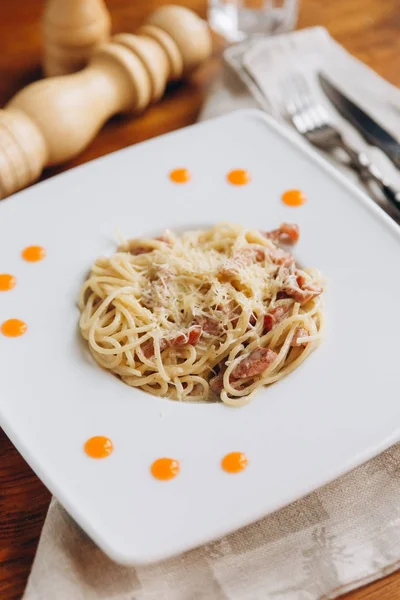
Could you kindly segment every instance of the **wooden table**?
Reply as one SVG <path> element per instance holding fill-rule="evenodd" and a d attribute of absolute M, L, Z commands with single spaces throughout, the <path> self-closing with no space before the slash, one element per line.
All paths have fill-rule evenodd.
<path fill-rule="evenodd" d="M 0 429 L 0 600 L 16 600 L 20 598 L 27 579 L 50 498 L 49 492 L 37 478 Z M 299 27 L 325 25 L 332 35 L 351 52 L 396 85 L 400 85 L 400 0 L 336 0 L 332 2 L 321 0 L 302 0 Z M 66 165 L 46 171 L 45 177 L 131 144 L 187 125 L 195 121 L 209 84 L 220 68 L 219 57 L 215 57 L 196 74 L 191 82 L 177 85 L 171 89 L 164 100 L 137 119 L 115 118 L 101 132 L 88 149 L 76 159 Z M 37 0 L 0 1 L 0 107 L 20 88 L 40 76 L 40 36 L 39 21 L 44 2 Z M 112 15 L 114 31 L 134 30 L 147 14 L 162 2 L 158 0 L 107 0 Z M 344 596 L 348 600 L 400 600 L 400 571 L 388 577 Z M 206 0 L 170 0 L 190 7 L 205 16 Z"/>

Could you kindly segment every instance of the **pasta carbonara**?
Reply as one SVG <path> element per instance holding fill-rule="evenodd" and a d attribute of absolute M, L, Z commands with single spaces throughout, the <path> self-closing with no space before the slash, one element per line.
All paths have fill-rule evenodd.
<path fill-rule="evenodd" d="M 256 390 L 279 380 L 301 364 L 319 342 L 323 320 L 321 293 L 324 289 L 318 270 L 300 268 L 286 246 L 297 241 L 299 234 L 297 225 L 283 224 L 276 230 L 265 232 L 230 224 L 219 224 L 207 230 L 188 231 L 179 237 L 168 231 L 156 239 L 132 239 L 123 243 L 112 256 L 99 258 L 94 264 L 80 294 L 80 330 L 98 364 L 114 373 L 130 386 L 137 387 L 156 395 L 178 400 L 221 400 L 227 404 L 237 406 L 247 404 Z"/>

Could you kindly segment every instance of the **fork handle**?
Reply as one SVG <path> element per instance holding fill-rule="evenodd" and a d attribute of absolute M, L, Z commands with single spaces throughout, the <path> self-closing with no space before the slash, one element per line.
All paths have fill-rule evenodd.
<path fill-rule="evenodd" d="M 394 188 L 386 179 L 377 167 L 372 163 L 369 160 L 364 153 L 359 153 L 358 159 L 360 167 L 359 167 L 361 175 L 367 177 L 365 178 L 375 182 L 378 186 L 387 200 L 400 211 L 400 191 Z"/>
<path fill-rule="evenodd" d="M 372 163 L 364 152 L 357 152 L 345 142 L 343 140 L 340 147 L 346 152 L 350 159 L 352 166 L 359 172 L 361 176 L 367 180 L 374 181 L 378 186 L 387 200 L 399 210 L 400 210 L 400 191 L 395 189 L 386 179 L 376 165 Z"/>
<path fill-rule="evenodd" d="M 398 191 L 389 184 L 385 183 L 382 181 L 375 180 L 378 185 L 383 193 L 387 200 L 399 210 L 400 210 L 400 192 Z"/>

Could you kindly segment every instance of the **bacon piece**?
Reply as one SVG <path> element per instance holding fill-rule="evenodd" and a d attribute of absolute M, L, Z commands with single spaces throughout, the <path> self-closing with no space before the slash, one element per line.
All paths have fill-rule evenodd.
<path fill-rule="evenodd" d="M 269 239 L 278 241 L 283 243 L 292 244 L 296 243 L 298 241 L 300 233 L 299 228 L 297 224 L 282 223 L 279 228 L 276 229 L 269 232 L 265 232 L 263 235 Z"/>
<path fill-rule="evenodd" d="M 145 357 L 146 358 L 150 358 L 154 356 L 155 352 L 154 346 L 153 339 L 148 339 L 147 341 L 142 344 L 141 345 L 141 349 Z M 162 338 L 160 341 L 160 352 L 163 352 L 169 345 L 168 341 L 166 339 Z"/>
<path fill-rule="evenodd" d="M 278 248 L 269 252 L 268 255 L 272 263 L 284 267 L 292 267 L 295 263 L 295 259 L 293 255 L 282 248 Z"/>
<path fill-rule="evenodd" d="M 221 324 L 218 320 L 213 318 L 206 315 L 201 315 L 196 317 L 195 317 L 194 321 L 196 325 L 200 326 L 204 332 L 216 336 L 220 333 L 221 328 Z"/>
<path fill-rule="evenodd" d="M 291 310 L 291 306 L 287 304 L 278 306 L 270 310 L 264 317 L 264 333 L 267 333 L 272 330 L 274 326 L 278 323 L 283 320 L 290 311 Z"/>
<path fill-rule="evenodd" d="M 308 336 L 308 332 L 305 328 L 301 327 L 297 327 L 295 331 L 290 345 L 293 347 L 297 347 L 305 345 L 306 342 L 299 342 L 299 339 Z"/>
<path fill-rule="evenodd" d="M 190 331 L 189 330 L 188 341 L 187 343 L 191 345 L 196 345 L 201 335 L 202 331 L 201 327 L 192 327 Z"/>
<path fill-rule="evenodd" d="M 279 238 L 281 242 L 286 241 L 286 243 L 294 244 L 299 240 L 300 234 L 299 226 L 296 224 L 292 224 L 284 223 L 279 227 L 280 234 Z"/>
<path fill-rule="evenodd" d="M 324 291 L 319 287 L 312 283 L 307 283 L 301 288 L 292 287 L 292 286 L 285 287 L 285 291 L 289 297 L 293 298 L 297 302 L 301 304 L 305 304 L 315 297 L 319 295 Z"/>
<path fill-rule="evenodd" d="M 305 276 L 300 272 L 297 269 L 292 272 L 288 269 L 283 268 L 282 273 L 283 280 L 280 292 L 278 292 L 277 297 L 280 297 L 281 292 L 284 292 L 287 296 L 292 298 L 301 304 L 305 304 L 313 298 L 319 295 L 323 292 L 323 289 L 311 282 L 307 282 Z"/>
<path fill-rule="evenodd" d="M 275 359 L 277 355 L 276 353 L 268 348 L 259 347 L 254 350 L 238 364 L 232 372 L 232 378 L 237 379 L 251 377 L 258 375 L 264 372 Z"/>
<path fill-rule="evenodd" d="M 154 238 L 155 240 L 163 242 L 169 245 L 171 245 L 171 243 L 169 239 L 164 235 L 157 236 L 159 237 Z"/>
<path fill-rule="evenodd" d="M 299 287 L 302 288 L 306 282 L 306 278 L 305 277 L 300 271 L 296 269 L 295 272 L 296 280 Z"/>
<path fill-rule="evenodd" d="M 148 247 L 141 246 L 137 246 L 129 249 L 129 253 L 134 256 L 149 253 L 152 251 L 152 248 Z"/>
<path fill-rule="evenodd" d="M 267 333 L 271 331 L 275 324 L 275 320 L 274 316 L 270 313 L 268 313 L 264 316 L 263 331 L 265 333 Z"/>
<path fill-rule="evenodd" d="M 203 387 L 200 383 L 196 383 L 193 387 L 192 391 L 190 392 L 189 396 L 201 396 L 204 388 Z"/>
<path fill-rule="evenodd" d="M 147 358 L 151 358 L 154 354 L 154 346 L 153 341 L 154 340 L 150 339 L 140 345 L 143 355 Z"/>
<path fill-rule="evenodd" d="M 290 297 L 285 291 L 280 291 L 276 294 L 276 299 L 278 300 L 291 298 Z"/>
<path fill-rule="evenodd" d="M 222 390 L 224 386 L 223 381 L 224 374 L 227 368 L 224 360 L 216 366 L 217 374 L 212 377 L 209 381 L 209 385 L 211 390 L 219 396 Z M 229 381 L 232 382 L 232 376 Z"/>
<path fill-rule="evenodd" d="M 212 391 L 216 393 L 216 394 L 220 394 L 223 388 L 223 374 L 221 373 L 209 379 L 209 385 Z"/>
<path fill-rule="evenodd" d="M 224 386 L 223 381 L 223 377 L 226 369 L 225 366 L 223 371 L 209 380 L 209 385 L 212 391 L 218 395 L 222 392 Z M 240 385 L 231 375 L 229 381 L 230 384 L 236 389 L 240 389 L 241 387 Z"/>
<path fill-rule="evenodd" d="M 265 258 L 265 252 L 263 249 L 259 248 L 253 248 L 254 254 L 255 252 L 255 257 L 257 262 L 262 262 Z"/>
<path fill-rule="evenodd" d="M 202 331 L 201 327 L 193 326 L 185 333 L 181 333 L 170 339 L 164 338 L 160 339 L 160 352 L 162 352 L 168 347 L 179 347 L 189 345 L 196 345 L 200 337 Z M 149 339 L 141 345 L 142 352 L 146 358 L 151 358 L 155 352 L 154 348 L 153 339 Z"/>
<path fill-rule="evenodd" d="M 220 373 L 212 378 L 209 382 L 209 386 L 214 393 L 219 396 L 224 388 L 223 379 L 223 374 Z M 243 389 L 242 384 L 238 380 L 234 379 L 231 374 L 229 381 L 230 384 L 234 389 L 239 390 Z"/>
<path fill-rule="evenodd" d="M 196 345 L 200 337 L 202 330 L 200 326 L 196 325 L 190 328 L 186 333 L 181 333 L 176 336 L 168 341 L 168 345 L 171 346 L 177 347 L 189 345 Z"/>

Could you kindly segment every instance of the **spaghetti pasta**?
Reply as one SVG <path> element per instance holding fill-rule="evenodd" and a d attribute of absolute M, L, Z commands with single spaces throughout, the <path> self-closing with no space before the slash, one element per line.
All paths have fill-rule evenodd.
<path fill-rule="evenodd" d="M 98 364 L 118 376 L 127 384 L 153 394 L 179 400 L 220 400 L 229 405 L 239 406 L 248 403 L 256 390 L 281 379 L 301 364 L 319 342 L 323 323 L 321 276 L 317 270 L 299 268 L 290 252 L 282 245 L 296 242 L 299 234 L 297 226 L 286 224 L 269 233 L 230 224 L 219 224 L 207 230 L 189 231 L 179 237 L 168 231 L 156 239 L 133 239 L 122 243 L 117 252 L 108 258 L 102 257 L 95 262 L 80 294 L 80 330 Z"/>

